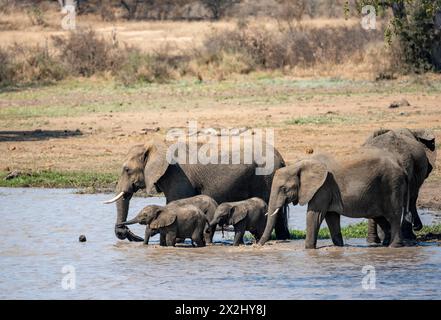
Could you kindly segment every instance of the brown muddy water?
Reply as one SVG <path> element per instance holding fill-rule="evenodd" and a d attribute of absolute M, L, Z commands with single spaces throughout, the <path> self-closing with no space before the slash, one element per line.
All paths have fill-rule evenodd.
<path fill-rule="evenodd" d="M 157 237 L 153 238 L 155 245 L 148 246 L 117 240 L 114 234 L 115 206 L 101 204 L 109 195 L 78 195 L 73 190 L 41 189 L 16 189 L 0 188 L 2 229 L 2 241 L 0 245 L 0 299 L 225 299 L 441 299 L 441 246 L 435 243 L 421 243 L 415 247 L 395 249 L 368 246 L 364 239 L 348 239 L 344 248 L 331 247 L 328 240 L 320 241 L 318 250 L 303 250 L 303 241 L 275 243 L 261 247 L 250 245 L 238 247 L 231 247 L 231 232 L 223 240 L 220 234 L 216 235 L 217 245 L 201 248 L 192 248 L 188 246 L 173 248 L 159 247 Z M 305 208 L 291 208 L 290 228 L 303 229 L 305 224 Z M 131 205 L 130 217 L 148 203 L 164 204 L 164 198 L 133 198 Z M 423 223 L 432 223 L 435 218 L 430 212 L 422 211 Z M 143 230 L 142 226 L 133 226 L 132 230 L 142 236 Z M 80 234 L 86 234 L 87 242 L 79 243 L 78 238 Z M 359 220 L 343 219 L 342 224 L 355 223 Z"/>

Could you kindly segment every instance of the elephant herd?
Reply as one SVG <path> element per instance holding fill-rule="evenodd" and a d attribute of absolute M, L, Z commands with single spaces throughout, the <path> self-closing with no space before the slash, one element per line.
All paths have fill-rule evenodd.
<path fill-rule="evenodd" d="M 416 204 L 420 188 L 435 166 L 436 156 L 435 136 L 430 129 L 383 129 L 375 131 L 359 148 L 344 156 L 334 156 L 327 154 L 315 154 L 287 166 L 278 151 L 274 149 L 274 169 L 270 174 L 262 175 L 255 174 L 256 169 L 264 165 L 255 160 L 248 164 L 243 161 L 237 164 L 205 164 L 167 161 L 167 145 L 162 142 L 153 142 L 131 148 L 124 163 L 116 189 L 117 195 L 106 203 L 116 202 L 117 214 L 115 233 L 119 239 L 148 242 L 152 235 L 160 232 L 160 245 L 173 246 L 180 239 L 190 238 L 199 247 L 211 242 L 216 228 L 232 225 L 235 231 L 234 246 L 243 243 L 244 232 L 249 231 L 260 245 L 267 243 L 274 229 L 276 239 L 290 239 L 287 216 L 289 203 L 307 205 L 305 248 L 315 248 L 321 223 L 326 220 L 334 246 L 343 246 L 343 240 L 340 227 L 340 216 L 359 218 L 368 218 L 368 243 L 381 243 L 386 246 L 399 247 L 416 240 L 414 231 L 422 229 L 422 224 L 417 212 Z M 163 206 L 151 205 L 146 207 L 134 218 L 127 221 L 130 199 L 139 189 L 145 189 L 148 193 L 155 191 L 164 193 L 167 204 Z M 127 225 L 134 223 L 146 224 L 146 230 L 144 239 L 131 232 Z M 230 157 L 240 150 L 230 152 Z"/>

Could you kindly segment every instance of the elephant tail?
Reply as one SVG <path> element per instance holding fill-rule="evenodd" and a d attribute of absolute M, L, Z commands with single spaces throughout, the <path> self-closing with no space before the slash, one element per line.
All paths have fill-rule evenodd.
<path fill-rule="evenodd" d="M 410 183 L 409 178 L 406 174 L 406 185 L 404 201 L 403 206 L 403 219 L 404 219 L 408 222 L 413 224 L 413 217 L 410 211 Z"/>

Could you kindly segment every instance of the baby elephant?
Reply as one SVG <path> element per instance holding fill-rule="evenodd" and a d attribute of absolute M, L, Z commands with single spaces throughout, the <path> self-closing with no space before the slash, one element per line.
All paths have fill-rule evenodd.
<path fill-rule="evenodd" d="M 260 198 L 255 197 L 243 201 L 222 203 L 222 204 L 218 206 L 215 212 L 214 217 L 209 224 L 209 229 L 214 230 L 218 224 L 221 226 L 230 225 L 234 225 L 235 235 L 233 245 L 238 246 L 239 244 L 243 244 L 243 238 L 245 231 L 249 231 L 255 238 L 258 242 L 264 231 L 266 224 L 266 220 L 267 204 Z"/>
<path fill-rule="evenodd" d="M 148 244 L 149 238 L 159 232 L 161 237 L 160 246 L 175 246 L 177 238 L 183 239 L 190 238 L 193 245 L 195 244 L 200 247 L 205 246 L 204 233 L 205 226 L 208 221 L 205 215 L 200 209 L 193 205 L 185 205 L 181 206 L 171 205 L 164 206 L 150 205 L 141 210 L 135 218 L 129 221 L 122 223 L 122 225 L 128 225 L 138 223 L 146 225 L 146 230 L 144 243 Z"/>
<path fill-rule="evenodd" d="M 193 205 L 200 209 L 205 215 L 208 221 L 210 221 L 213 219 L 215 211 L 218 205 L 216 201 L 210 197 L 206 195 L 197 195 L 192 197 L 188 198 L 181 199 L 170 202 L 167 206 L 175 205 L 179 206 L 188 205 Z M 213 239 L 214 231 L 208 230 L 205 234 L 205 240 L 206 244 L 211 244 Z"/>

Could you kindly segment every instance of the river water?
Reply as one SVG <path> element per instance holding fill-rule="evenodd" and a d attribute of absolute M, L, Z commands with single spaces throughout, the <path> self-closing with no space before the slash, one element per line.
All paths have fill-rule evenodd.
<path fill-rule="evenodd" d="M 153 245 L 145 246 L 141 243 L 131 243 L 117 240 L 113 231 L 116 213 L 115 206 L 101 204 L 110 196 L 105 194 L 89 195 L 75 194 L 74 190 L 50 189 L 16 189 L 0 188 L 2 229 L 2 241 L 0 245 L 0 299 L 441 299 L 441 247 L 436 243 L 421 243 L 417 246 L 397 249 L 368 246 L 364 239 L 347 239 L 345 248 L 334 248 L 328 240 L 319 241 L 320 250 L 303 250 L 304 241 L 272 242 L 262 248 L 252 245 L 237 247 L 229 245 L 232 234 L 216 235 L 216 245 L 202 248 L 192 248 L 187 245 L 175 248 L 159 247 L 157 237 L 153 238 Z M 290 208 L 290 228 L 305 229 L 305 208 Z M 164 204 L 164 198 L 133 198 L 130 210 L 131 218 L 144 206 L 149 203 Z M 421 215 L 424 223 L 429 224 L 437 220 L 431 212 L 423 211 Z M 136 225 L 130 228 L 137 234 L 143 235 L 143 226 Z M 342 218 L 342 224 L 356 223 L 360 220 Z M 80 234 L 86 234 L 87 242 L 79 243 L 78 238 Z"/>

